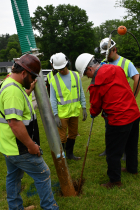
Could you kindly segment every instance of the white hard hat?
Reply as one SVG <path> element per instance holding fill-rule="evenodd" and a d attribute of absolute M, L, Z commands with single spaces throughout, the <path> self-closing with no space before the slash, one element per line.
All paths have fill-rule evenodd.
<path fill-rule="evenodd" d="M 107 49 L 107 45 L 108 45 L 109 38 L 105 38 L 101 40 L 100 45 L 100 54 L 102 54 L 106 53 Z M 116 44 L 111 38 L 111 45 L 109 49 L 110 49 L 116 45 Z"/>
<path fill-rule="evenodd" d="M 67 64 L 68 63 L 68 59 L 67 59 L 66 55 L 60 52 L 61 53 L 57 53 L 53 55 L 53 68 L 56 69 L 60 69 L 64 68 Z"/>
<path fill-rule="evenodd" d="M 92 58 L 94 58 L 94 55 L 88 53 L 84 53 L 80 55 L 77 57 L 77 58 L 75 62 L 75 66 L 77 70 L 80 74 L 82 77 L 83 75 L 85 70 Z"/>

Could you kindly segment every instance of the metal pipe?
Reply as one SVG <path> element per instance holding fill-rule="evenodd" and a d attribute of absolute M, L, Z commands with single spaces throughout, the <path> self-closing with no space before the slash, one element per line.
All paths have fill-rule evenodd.
<path fill-rule="evenodd" d="M 40 77 L 37 78 L 37 82 L 35 86 L 35 94 L 39 110 L 42 120 L 44 128 L 47 138 L 51 152 L 55 166 L 56 170 L 59 180 L 61 189 L 64 196 L 75 196 L 76 194 L 73 184 L 68 168 L 65 156 L 61 142 L 56 124 L 52 111 L 49 98 L 48 95 L 45 84 L 44 79 L 42 72 L 39 73 Z"/>

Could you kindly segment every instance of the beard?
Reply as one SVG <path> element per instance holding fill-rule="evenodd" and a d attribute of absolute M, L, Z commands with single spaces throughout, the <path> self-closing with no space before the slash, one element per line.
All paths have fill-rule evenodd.
<path fill-rule="evenodd" d="M 30 86 L 31 84 L 29 80 L 29 75 L 27 73 L 27 75 L 23 80 L 23 85 L 28 91 L 30 88 Z"/>
<path fill-rule="evenodd" d="M 110 62 L 113 62 L 114 61 L 113 58 L 108 58 L 109 63 Z"/>

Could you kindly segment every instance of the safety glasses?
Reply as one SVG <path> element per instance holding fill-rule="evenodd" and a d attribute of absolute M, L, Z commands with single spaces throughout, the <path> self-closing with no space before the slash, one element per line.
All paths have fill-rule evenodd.
<path fill-rule="evenodd" d="M 106 43 L 103 43 L 102 47 L 100 47 L 104 50 L 107 50 L 108 42 L 104 42 Z M 114 41 L 111 41 L 111 46 L 114 45 Z"/>
<path fill-rule="evenodd" d="M 85 76 L 88 69 L 89 68 L 86 68 L 83 75 Z"/>
<path fill-rule="evenodd" d="M 66 69 L 64 68 L 60 69 L 57 69 L 58 73 L 60 71 L 64 71 Z"/>

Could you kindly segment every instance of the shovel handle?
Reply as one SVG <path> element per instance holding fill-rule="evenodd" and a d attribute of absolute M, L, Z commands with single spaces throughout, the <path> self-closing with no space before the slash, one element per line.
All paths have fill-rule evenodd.
<path fill-rule="evenodd" d="M 93 117 L 91 124 L 91 126 L 88 140 L 86 150 L 84 159 L 83 164 L 81 175 L 79 182 L 78 189 L 78 193 L 79 195 L 81 183 L 83 175 L 84 168 L 87 155 L 89 143 L 92 130 L 94 118 Z"/>

